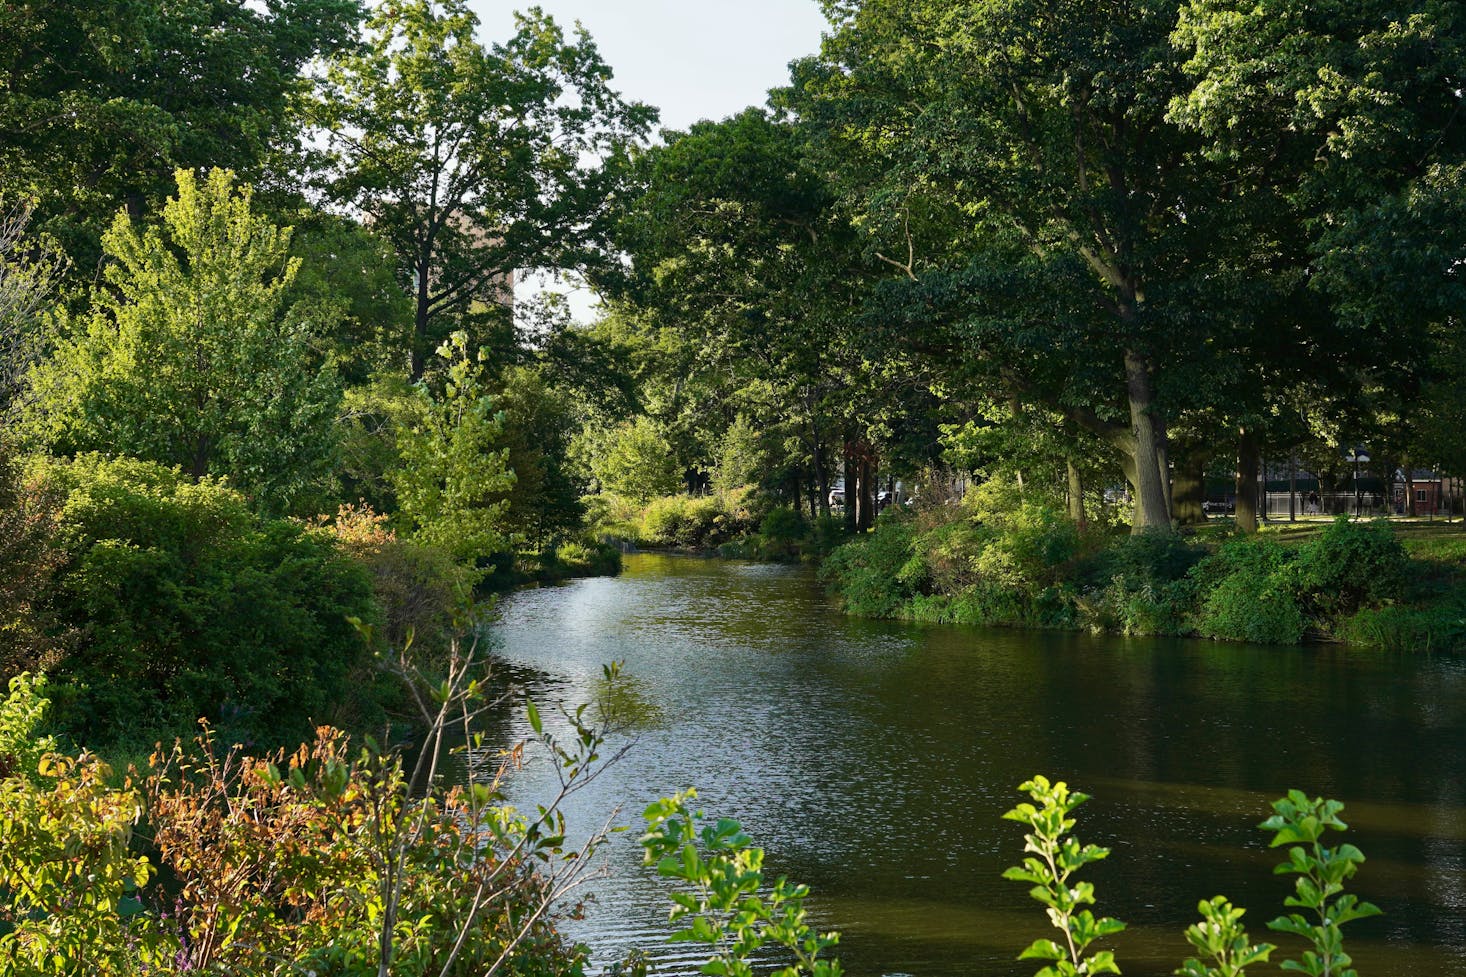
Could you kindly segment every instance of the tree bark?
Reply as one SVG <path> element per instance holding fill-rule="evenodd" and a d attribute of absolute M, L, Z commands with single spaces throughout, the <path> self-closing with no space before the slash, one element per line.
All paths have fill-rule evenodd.
<path fill-rule="evenodd" d="M 1161 476 L 1164 453 L 1162 449 L 1159 420 L 1153 409 L 1153 395 L 1148 358 L 1128 350 L 1124 356 L 1134 449 L 1133 455 L 1135 496 L 1132 534 L 1140 534 L 1153 529 L 1170 529 L 1171 517 Z"/>
<path fill-rule="evenodd" d="M 1204 505 L 1205 495 L 1205 471 L 1206 457 L 1200 450 L 1182 454 L 1175 468 L 1172 497 L 1173 503 L 1173 514 L 1177 523 L 1184 526 L 1203 525 L 1208 521 Z"/>
<path fill-rule="evenodd" d="M 1068 505 L 1069 516 L 1081 533 L 1087 529 L 1087 520 L 1083 495 L 1083 487 L 1080 473 L 1072 459 L 1066 458 Z"/>
<path fill-rule="evenodd" d="M 1168 430 L 1163 416 L 1154 416 L 1156 430 L 1158 471 L 1166 506 L 1166 510 L 1173 523 L 1175 520 L 1174 490 L 1170 460 L 1170 443 Z"/>
<path fill-rule="evenodd" d="M 1296 480 L 1297 472 L 1297 459 L 1295 454 L 1290 456 L 1289 479 L 1289 522 L 1296 522 L 1297 514 L 1296 510 L 1297 488 Z"/>
<path fill-rule="evenodd" d="M 428 272 L 429 264 L 425 256 L 420 262 L 416 275 L 416 286 L 414 322 L 411 344 L 410 379 L 414 383 L 422 378 L 425 371 L 429 320 L 429 311 L 431 302 L 430 281 Z"/>
<path fill-rule="evenodd" d="M 1238 461 L 1236 475 L 1236 491 L 1235 518 L 1238 529 L 1245 534 L 1255 534 L 1258 530 L 1258 508 L 1257 485 L 1260 457 L 1260 451 L 1255 432 L 1247 427 L 1240 431 L 1238 443 Z"/>
<path fill-rule="evenodd" d="M 829 474 L 825 465 L 823 445 L 817 418 L 814 412 L 811 396 L 810 401 L 810 421 L 814 474 L 818 495 L 819 511 L 826 516 L 830 514 L 829 491 L 830 493 Z"/>

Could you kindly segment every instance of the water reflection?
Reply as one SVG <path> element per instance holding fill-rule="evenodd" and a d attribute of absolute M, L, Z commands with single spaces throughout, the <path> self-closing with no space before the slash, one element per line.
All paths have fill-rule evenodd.
<path fill-rule="evenodd" d="M 1040 910 L 999 873 L 1019 855 L 1019 829 L 998 816 L 1016 801 L 1015 785 L 1036 771 L 1067 779 L 1096 797 L 1082 812 L 1081 835 L 1115 850 L 1093 873 L 1103 911 L 1132 924 L 1117 946 L 1127 975 L 1169 974 L 1188 951 L 1181 932 L 1199 899 L 1221 892 L 1249 908 L 1255 938 L 1280 910 L 1289 882 L 1274 876 L 1259 823 L 1270 799 L 1292 786 L 1344 799 L 1357 843 L 1369 857 L 1356 886 L 1387 915 L 1351 925 L 1360 970 L 1383 975 L 1454 972 L 1466 965 L 1462 872 L 1466 865 L 1466 661 L 1455 657 L 1398 658 L 1329 648 L 1300 650 L 914 626 L 853 620 L 832 612 L 805 570 L 640 554 L 620 577 L 523 592 L 508 600 L 494 638 L 541 703 L 595 699 L 604 662 L 624 659 L 636 709 L 657 717 L 625 760 L 573 801 L 571 821 L 597 825 L 617 803 L 633 814 L 655 797 L 695 784 L 707 811 L 737 816 L 769 851 L 770 865 L 814 886 L 819 923 L 845 932 L 842 956 L 851 974 L 982 975 L 1026 972 L 1012 957 L 1044 928 Z M 641 868 L 633 830 L 613 844 L 596 904 L 576 932 L 612 958 L 633 944 L 645 947 L 674 972 L 691 972 L 693 957 L 661 945 L 666 907 L 660 883 Z M 543 790 L 550 771 L 531 767 L 513 789 L 527 803 Z"/>

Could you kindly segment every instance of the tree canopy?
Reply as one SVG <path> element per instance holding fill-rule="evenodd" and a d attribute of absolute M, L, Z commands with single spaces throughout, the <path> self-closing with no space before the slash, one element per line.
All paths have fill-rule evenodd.
<path fill-rule="evenodd" d="M 395 248 L 402 283 L 413 295 L 414 311 L 407 347 L 411 377 L 421 377 L 429 354 L 472 313 L 495 314 L 510 301 L 515 274 L 534 269 L 582 270 L 606 259 L 607 202 L 619 179 L 617 162 L 629 143 L 644 137 L 656 118 L 655 109 L 624 101 L 610 86 L 611 73 L 588 34 L 579 29 L 570 37 L 538 7 L 516 17 L 516 33 L 504 42 L 485 45 L 475 36 L 479 21 L 462 0 L 383 1 L 367 19 L 365 45 L 335 57 L 310 111 L 328 146 L 317 161 L 329 197 L 360 215 Z"/>
<path fill-rule="evenodd" d="M 287 511 L 317 500 L 332 478 L 339 379 L 314 346 L 320 327 L 282 300 L 299 267 L 288 255 L 291 232 L 252 212 L 250 189 L 236 187 L 233 173 L 217 168 L 201 179 L 189 170 L 177 171 L 177 194 L 163 209 L 161 226 L 142 227 L 122 210 L 102 241 L 109 261 L 86 314 L 62 322 L 60 345 L 34 374 L 35 403 L 28 407 L 32 436 L 61 454 L 106 450 L 178 467 L 195 478 L 223 476 L 265 511 Z"/>

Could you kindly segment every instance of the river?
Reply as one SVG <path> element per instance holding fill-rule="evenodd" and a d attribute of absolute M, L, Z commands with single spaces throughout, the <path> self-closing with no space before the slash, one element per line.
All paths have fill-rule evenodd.
<path fill-rule="evenodd" d="M 1348 945 L 1365 977 L 1466 973 L 1466 658 L 1441 656 L 1400 657 L 1335 648 L 1283 648 L 910 625 L 849 619 L 829 605 L 808 569 L 641 553 L 628 558 L 624 575 L 518 592 L 507 599 L 491 632 L 498 653 L 542 709 L 595 697 L 606 661 L 623 660 L 633 694 L 651 720 L 625 757 L 571 802 L 571 824 L 596 824 L 618 807 L 631 830 L 611 842 L 586 916 L 568 930 L 594 947 L 600 964 L 640 945 L 670 974 L 691 973 L 699 960 L 665 943 L 666 887 L 639 863 L 639 812 L 651 799 L 693 785 L 708 813 L 738 818 L 768 854 L 768 867 L 812 886 L 811 915 L 844 934 L 838 955 L 853 976 L 976 977 L 1030 974 L 1038 967 L 1013 959 L 1030 940 L 1047 934 L 1042 909 L 1000 872 L 1021 858 L 1021 827 L 999 816 L 1021 799 L 1015 787 L 1034 772 L 1062 779 L 1094 796 L 1079 812 L 1077 834 L 1114 852 L 1085 875 L 1097 886 L 1098 910 L 1130 925 L 1113 943 L 1129 977 L 1169 974 L 1190 951 L 1182 936 L 1199 900 L 1222 892 L 1246 908 L 1253 936 L 1295 949 L 1293 938 L 1266 932 L 1292 882 L 1270 871 L 1280 857 L 1256 826 L 1289 786 L 1344 800 L 1352 840 L 1369 858 L 1350 887 L 1385 910 L 1381 917 L 1348 924 Z M 528 766 L 511 788 L 517 803 L 544 796 L 551 772 L 543 762 Z"/>

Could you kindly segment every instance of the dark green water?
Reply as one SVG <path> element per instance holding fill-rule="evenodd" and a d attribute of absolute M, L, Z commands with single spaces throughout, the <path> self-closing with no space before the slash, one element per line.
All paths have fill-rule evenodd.
<path fill-rule="evenodd" d="M 768 852 L 771 866 L 811 885 L 819 923 L 844 933 L 840 954 L 851 975 L 1030 975 L 1037 967 L 1013 959 L 1046 925 L 1041 908 L 999 873 L 1021 855 L 1021 828 L 999 817 L 1019 799 L 1015 786 L 1034 772 L 1061 778 L 1095 796 L 1080 812 L 1079 836 L 1114 850 L 1091 874 L 1102 911 L 1130 924 L 1115 944 L 1126 975 L 1168 975 L 1189 952 L 1181 934 L 1201 899 L 1221 892 L 1247 908 L 1254 939 L 1263 939 L 1292 882 L 1270 872 L 1278 858 L 1255 827 L 1268 813 L 1268 801 L 1293 786 L 1344 800 L 1353 840 L 1369 858 L 1352 886 L 1386 915 L 1350 925 L 1351 948 L 1365 977 L 1466 973 L 1466 658 L 1394 657 L 1332 649 L 1291 649 L 914 626 L 847 619 L 828 606 L 807 570 L 638 554 L 621 578 L 589 580 L 512 595 L 494 632 L 501 652 L 541 706 L 592 698 L 604 662 L 623 659 L 640 695 L 664 714 L 664 725 L 643 732 L 631 753 L 569 807 L 574 823 L 600 822 L 619 804 L 633 829 L 613 842 L 587 918 L 571 927 L 605 961 L 639 945 L 677 974 L 696 967 L 684 951 L 661 945 L 666 909 L 662 884 L 641 867 L 635 837 L 641 807 L 657 796 L 695 785 L 708 812 L 738 817 Z M 513 787 L 516 801 L 528 803 L 545 790 L 549 770 L 532 764 Z"/>

